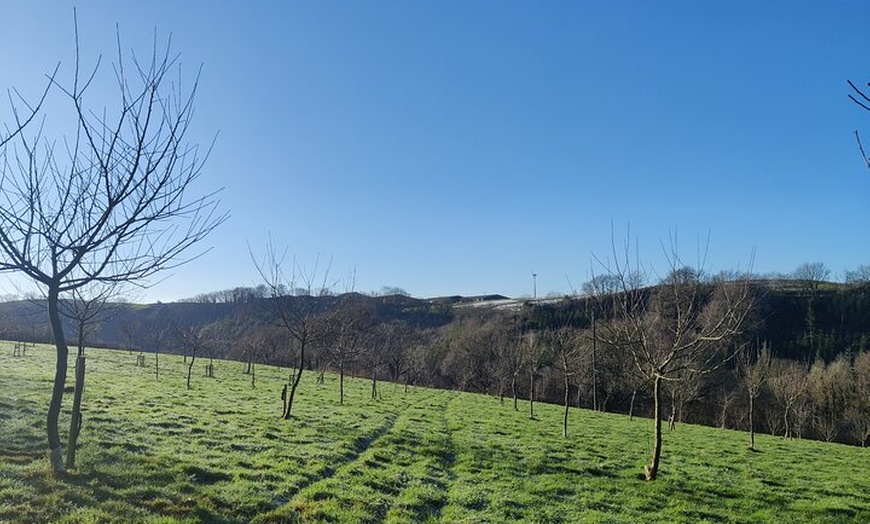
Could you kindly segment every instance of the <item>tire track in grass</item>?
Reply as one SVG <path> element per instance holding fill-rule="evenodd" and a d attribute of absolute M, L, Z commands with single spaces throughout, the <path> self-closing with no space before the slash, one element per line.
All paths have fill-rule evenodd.
<path fill-rule="evenodd" d="M 390 426 L 373 439 L 352 459 L 339 465 L 330 476 L 321 478 L 298 492 L 289 503 L 278 510 L 274 516 L 294 516 L 305 522 L 335 521 L 340 522 L 416 522 L 437 521 L 446 499 L 453 456 L 452 442 L 444 413 L 456 393 L 422 391 L 411 394 L 426 395 L 415 399 L 401 410 Z"/>
<path fill-rule="evenodd" d="M 419 474 L 404 489 L 393 508 L 387 515 L 387 522 L 435 522 L 440 521 L 442 511 L 448 502 L 447 494 L 455 477 L 453 466 L 455 462 L 456 450 L 447 415 L 452 405 L 459 397 L 458 393 L 451 392 L 446 403 L 437 407 L 438 417 L 429 417 L 426 424 L 421 424 L 419 419 L 410 418 L 415 424 L 414 430 L 424 441 L 424 445 L 411 447 L 410 451 L 416 463 Z M 430 407 L 426 414 L 430 415 L 434 412 Z M 406 443 L 410 444 L 412 439 L 408 438 Z"/>

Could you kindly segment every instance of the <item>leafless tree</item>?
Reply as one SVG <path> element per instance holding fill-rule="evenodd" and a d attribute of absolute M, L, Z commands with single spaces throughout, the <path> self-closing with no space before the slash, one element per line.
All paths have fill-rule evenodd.
<path fill-rule="evenodd" d="M 411 364 L 411 347 L 415 345 L 420 337 L 420 333 L 404 322 L 398 321 L 382 324 L 378 329 L 379 338 L 384 345 L 384 350 L 380 352 L 389 376 L 394 383 L 398 383 L 409 376 Z"/>
<path fill-rule="evenodd" d="M 782 407 L 782 416 L 784 437 L 789 438 L 795 434 L 800 435 L 801 422 L 793 420 L 797 414 L 799 419 L 803 417 L 802 410 L 802 405 L 806 404 L 808 372 L 806 365 L 790 360 L 773 359 L 771 363 L 768 383 L 772 394 L 780 403 Z"/>
<path fill-rule="evenodd" d="M 99 58 L 90 70 L 81 69 L 78 35 L 72 79 L 64 83 L 53 73 L 45 96 L 69 107 L 66 135 L 57 139 L 44 136 L 47 103 L 22 112 L 13 97 L 12 113 L 15 119 L 0 148 L 0 271 L 16 272 L 41 287 L 47 297 L 48 313 L 57 352 L 55 378 L 47 416 L 47 431 L 52 471 L 63 471 L 58 421 L 66 378 L 68 353 L 59 308 L 60 296 L 92 283 L 146 283 L 149 277 L 185 262 L 184 255 L 226 219 L 214 192 L 191 198 L 192 187 L 203 171 L 205 156 L 188 138 L 198 83 L 198 74 L 189 89 L 182 90 L 179 58 L 156 41 L 152 52 L 146 61 L 123 56 L 119 37 L 117 60 L 111 69 L 118 94 L 117 106 L 103 109 L 89 105 L 90 88 L 102 80 Z M 178 81 L 168 78 L 178 68 Z M 34 113 L 25 119 L 18 115 Z"/>
<path fill-rule="evenodd" d="M 546 334 L 553 349 L 555 365 L 562 377 L 563 397 L 563 437 L 568 438 L 568 432 L 570 394 L 571 388 L 575 385 L 578 375 L 582 375 L 589 366 L 586 360 L 590 356 L 590 352 L 585 344 L 586 340 L 582 338 L 577 330 L 568 326 L 563 326 L 558 329 Z"/>
<path fill-rule="evenodd" d="M 849 390 L 852 385 L 851 367 L 847 359 L 841 355 L 827 366 L 823 361 L 817 360 L 810 369 L 808 377 L 808 391 L 814 406 L 814 415 L 813 420 L 818 436 L 827 441 L 833 441 L 839 433 L 849 398 Z"/>
<path fill-rule="evenodd" d="M 497 365 L 496 373 L 500 382 L 504 382 L 509 384 L 514 411 L 519 411 L 518 402 L 518 381 L 526 365 L 526 355 L 522 338 L 515 325 L 511 325 L 503 329 L 501 340 L 497 347 L 497 351 L 495 357 Z"/>
<path fill-rule="evenodd" d="M 640 288 L 632 285 L 630 276 L 639 272 L 639 265 L 631 263 L 631 251 L 627 246 L 622 257 L 616 257 L 615 242 L 613 264 L 605 269 L 620 281 L 620 292 L 606 299 L 610 302 L 601 306 L 603 310 L 613 307 L 615 317 L 599 329 L 599 338 L 615 351 L 624 351 L 631 355 L 638 372 L 652 385 L 654 409 L 654 444 L 652 458 L 645 470 L 647 480 L 654 480 L 658 475 L 662 443 L 661 425 L 663 383 L 677 382 L 687 377 L 707 374 L 717 369 L 734 355 L 733 340 L 742 333 L 746 319 L 753 307 L 754 297 L 747 281 L 712 284 L 696 279 L 667 279 L 656 288 Z M 671 271 L 684 267 L 674 247 L 671 253 Z"/>
<path fill-rule="evenodd" d="M 332 296 L 332 291 L 336 286 L 336 282 L 330 280 L 331 263 L 322 272 L 319 266 L 319 257 L 309 271 L 294 259 L 291 264 L 286 261 L 286 252 L 278 253 L 270 240 L 267 244 L 265 254 L 260 261 L 251 252 L 251 257 L 262 280 L 268 291 L 269 297 L 263 301 L 268 316 L 271 322 L 285 331 L 297 356 L 294 375 L 290 377 L 289 388 L 285 386 L 282 396 L 284 403 L 282 419 L 290 419 L 296 392 L 305 367 L 306 351 L 328 339 L 332 332 L 338 309 L 334 307 L 332 301 L 322 300 Z"/>
<path fill-rule="evenodd" d="M 866 447 L 870 434 L 870 352 L 864 352 L 856 356 L 852 364 L 853 392 L 846 410 L 846 418 L 850 421 L 857 440 L 862 447 Z"/>
<path fill-rule="evenodd" d="M 274 326 L 262 325 L 254 325 L 242 336 L 239 342 L 241 349 L 241 356 L 245 362 L 245 373 L 250 375 L 252 388 L 256 387 L 256 363 L 265 363 L 280 351 L 281 343 L 280 334 Z"/>
<path fill-rule="evenodd" d="M 214 333 L 206 326 L 195 326 L 176 322 L 173 325 L 173 334 L 177 343 L 188 357 L 187 362 L 188 366 L 186 380 L 186 389 L 191 389 L 191 382 L 192 372 L 197 356 L 205 352 L 211 355 L 214 347 Z M 210 362 L 209 366 L 214 365 Z"/>
<path fill-rule="evenodd" d="M 409 346 L 414 343 L 414 330 L 403 321 L 396 321 L 381 323 L 373 327 L 372 335 L 369 339 L 368 347 L 363 357 L 371 378 L 371 394 L 372 400 L 378 399 L 380 395 L 378 388 L 378 381 L 381 374 L 384 370 L 389 369 L 393 382 L 397 383 L 408 373 Z"/>
<path fill-rule="evenodd" d="M 715 394 L 715 401 L 720 409 L 718 423 L 720 429 L 725 429 L 728 427 L 729 415 L 731 409 L 737 402 L 739 398 L 739 390 L 732 387 L 726 383 L 720 383 L 716 389 Z"/>
<path fill-rule="evenodd" d="M 171 331 L 171 326 L 169 321 L 165 320 L 157 320 L 149 326 L 146 338 L 150 345 L 154 355 L 154 365 L 155 379 L 159 381 L 160 375 L 160 360 L 159 362 L 160 353 Z"/>
<path fill-rule="evenodd" d="M 329 340 L 327 347 L 328 360 L 339 370 L 339 396 L 340 404 L 344 404 L 345 394 L 344 383 L 347 368 L 362 359 L 363 354 L 369 350 L 370 336 L 376 323 L 376 313 L 369 303 L 363 300 L 361 295 L 349 293 L 340 297 L 335 316 L 333 335 Z"/>
<path fill-rule="evenodd" d="M 536 396 L 536 386 L 538 377 L 542 369 L 548 364 L 552 354 L 552 350 L 550 342 L 538 332 L 530 331 L 525 334 L 523 347 L 529 375 L 529 418 L 534 419 L 535 415 L 534 408 L 534 404 Z"/>
<path fill-rule="evenodd" d="M 748 403 L 747 409 L 749 432 L 749 450 L 755 450 L 755 403 L 769 377 L 771 365 L 771 352 L 768 344 L 764 343 L 761 347 L 755 350 L 749 346 L 744 347 L 737 360 L 738 370 L 747 393 Z"/>

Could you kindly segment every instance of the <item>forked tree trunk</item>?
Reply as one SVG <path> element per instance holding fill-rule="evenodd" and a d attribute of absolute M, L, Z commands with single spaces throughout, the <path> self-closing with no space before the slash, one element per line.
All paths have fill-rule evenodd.
<path fill-rule="evenodd" d="M 655 424 L 654 439 L 654 448 L 651 463 L 645 467 L 645 474 L 646 480 L 651 481 L 657 478 L 661 454 L 662 442 L 662 430 L 661 401 L 661 377 L 656 376 L 654 382 L 654 388 L 653 392 L 654 402 L 654 420 Z"/>
<path fill-rule="evenodd" d="M 47 436 L 49 447 L 49 459 L 52 472 L 56 474 L 64 472 L 63 458 L 58 427 L 58 422 L 63 396 L 68 366 L 68 349 L 63 332 L 58 303 L 59 291 L 55 285 L 49 285 L 47 296 L 49 318 L 56 349 L 56 365 L 54 382 L 47 417 Z"/>
<path fill-rule="evenodd" d="M 377 379 L 377 373 L 373 371 L 372 375 L 372 379 L 371 390 L 372 400 L 377 400 L 378 398 Z"/>

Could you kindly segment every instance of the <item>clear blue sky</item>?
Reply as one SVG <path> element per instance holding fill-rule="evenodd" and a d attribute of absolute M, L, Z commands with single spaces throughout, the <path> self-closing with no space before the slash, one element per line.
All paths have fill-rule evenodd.
<path fill-rule="evenodd" d="M 116 21 L 125 47 L 147 52 L 154 29 L 171 38 L 188 74 L 204 66 L 193 127 L 203 143 L 220 131 L 201 186 L 226 188 L 221 198 L 233 217 L 206 242 L 213 249 L 143 294 L 141 300 L 172 300 L 202 292 L 258 283 L 245 243 L 261 254 L 268 237 L 307 264 L 332 258 L 336 277 L 356 269 L 358 291 L 398 285 L 416 296 L 493 293 L 530 296 L 535 271 L 539 294 L 569 291 L 589 278 L 593 252 L 606 259 L 611 249 L 611 223 L 622 238 L 629 223 L 645 264 L 663 273 L 662 246 L 675 231 L 686 258 L 695 261 L 697 240 L 711 234 L 707 269 L 746 268 L 753 250 L 755 272 L 789 272 L 803 262 L 823 261 L 835 276 L 870 261 L 870 171 L 863 167 L 852 132 L 862 129 L 870 143 L 870 115 L 848 101 L 846 80 L 870 81 L 870 2 L 508 2 L 498 1 L 342 2 L 82 1 L 77 3 L 84 58 L 112 54 Z M 59 60 L 69 73 L 73 56 L 72 1 L 41 1 L 0 3 L 0 86 L 35 93 L 41 77 Z"/>

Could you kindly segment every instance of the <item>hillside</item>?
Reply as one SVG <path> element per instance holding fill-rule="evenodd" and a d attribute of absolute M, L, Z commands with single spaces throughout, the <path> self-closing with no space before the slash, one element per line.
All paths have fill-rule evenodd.
<path fill-rule="evenodd" d="M 399 295 L 374 297 L 358 294 L 319 297 L 295 296 L 280 300 L 307 307 L 322 323 L 323 336 L 307 350 L 304 367 L 321 371 L 344 371 L 347 375 L 372 376 L 410 384 L 520 398 L 533 394 L 538 400 L 614 412 L 651 415 L 653 407 L 651 383 L 637 381 L 636 364 L 626 349 L 601 343 L 594 330 L 610 321 L 605 296 L 601 302 L 585 297 L 517 301 L 498 295 L 420 299 Z M 767 346 L 774 358 L 769 379 L 757 396 L 754 427 L 759 431 L 786 436 L 792 428 L 799 436 L 866 446 L 870 441 L 870 408 L 865 391 L 870 388 L 870 287 L 788 280 L 754 281 L 755 309 L 731 348 L 741 347 L 751 352 Z M 191 353 L 190 339 L 185 340 L 183 332 L 197 333 L 200 354 L 270 365 L 291 365 L 298 357 L 298 344 L 275 315 L 268 315 L 272 300 L 248 287 L 199 296 L 199 302 L 114 306 L 86 341 L 89 346 L 118 347 L 153 352 Z M 679 421 L 748 430 L 748 400 L 744 380 L 732 359 L 711 374 L 666 385 L 667 409 Z M 41 304 L 26 302 L 0 303 L 0 339 L 49 341 Z M 546 342 L 532 372 L 529 333 L 546 338 L 564 327 L 572 339 L 568 385 L 552 340 Z M 654 286 L 638 291 L 652 297 L 662 289 Z M 68 342 L 74 342 L 75 326 L 67 322 Z"/>
<path fill-rule="evenodd" d="M 757 323 L 751 336 L 769 342 L 776 356 L 807 362 L 818 356 L 829 362 L 842 353 L 856 353 L 870 349 L 870 286 L 822 282 L 813 287 L 800 280 L 762 280 L 754 282 L 758 297 Z M 146 333 L 169 323 L 199 327 L 231 320 L 242 324 L 257 320 L 263 313 L 262 298 L 227 296 L 225 292 L 202 295 L 206 297 L 219 296 L 224 300 L 146 304 L 114 304 L 89 340 L 90 344 L 103 347 L 148 348 Z M 379 322 L 402 321 L 419 329 L 443 326 L 455 320 L 455 311 L 462 311 L 465 316 L 479 312 L 484 315 L 493 310 L 507 317 L 530 306 L 544 310 L 576 310 L 583 314 L 587 308 L 587 298 L 551 298 L 532 301 L 493 295 L 465 297 L 461 295 L 421 299 L 399 295 L 375 297 L 355 294 L 355 299 L 369 303 L 376 309 Z M 0 335 L 8 339 L 46 342 L 51 339 L 44 306 L 40 301 L 19 300 L 0 303 Z M 75 331 L 71 322 L 66 330 L 71 341 Z M 335 302 L 336 297 L 317 298 L 326 303 Z"/>
<path fill-rule="evenodd" d="M 870 454 L 860 448 L 759 435 L 756 453 L 748 452 L 744 433 L 685 425 L 666 435 L 663 469 L 659 482 L 644 483 L 641 470 L 649 451 L 650 420 L 571 409 L 568 439 L 561 436 L 561 411 L 553 406 L 540 406 L 535 420 L 492 397 L 382 383 L 380 400 L 371 400 L 368 380 L 348 379 L 346 405 L 339 405 L 335 376 L 318 385 L 314 373 L 305 374 L 292 420 L 279 420 L 281 384 L 286 380 L 286 370 L 257 366 L 255 387 L 239 362 L 216 362 L 215 379 L 205 378 L 197 359 L 192 390 L 184 390 L 185 366 L 180 357 L 162 356 L 160 380 L 154 380 L 152 356 L 142 368 L 128 352 L 90 349 L 78 469 L 61 481 L 47 475 L 43 426 L 53 367 L 53 350 L 39 345 L 24 357 L 13 357 L 10 344 L 0 342 L 0 522 L 222 522 L 668 522 L 870 522 Z"/>

